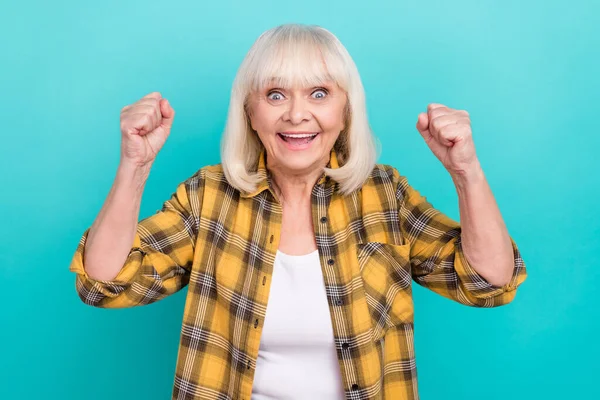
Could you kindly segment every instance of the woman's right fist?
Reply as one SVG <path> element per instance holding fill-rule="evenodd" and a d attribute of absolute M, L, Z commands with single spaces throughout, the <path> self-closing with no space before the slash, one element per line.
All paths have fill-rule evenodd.
<path fill-rule="evenodd" d="M 121 144 L 121 162 L 131 163 L 139 167 L 148 166 L 152 163 L 169 135 L 174 118 L 175 112 L 167 100 L 163 98 L 159 92 L 154 92 L 145 96 L 136 102 L 121 109 L 120 125 L 122 137 Z"/>

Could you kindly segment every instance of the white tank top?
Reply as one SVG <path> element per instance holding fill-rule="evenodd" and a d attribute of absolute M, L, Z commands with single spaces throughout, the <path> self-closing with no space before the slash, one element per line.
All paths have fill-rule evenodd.
<path fill-rule="evenodd" d="M 345 397 L 334 341 L 332 325 L 318 251 L 300 256 L 287 255 L 277 250 L 264 324 L 261 336 L 251 400 L 305 399 L 344 399 Z"/>

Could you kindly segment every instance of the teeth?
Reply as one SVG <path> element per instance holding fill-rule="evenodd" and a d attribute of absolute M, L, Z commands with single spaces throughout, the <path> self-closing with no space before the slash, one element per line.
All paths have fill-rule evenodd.
<path fill-rule="evenodd" d="M 281 135 L 290 138 L 303 138 L 314 137 L 318 134 L 285 134 L 281 133 Z"/>

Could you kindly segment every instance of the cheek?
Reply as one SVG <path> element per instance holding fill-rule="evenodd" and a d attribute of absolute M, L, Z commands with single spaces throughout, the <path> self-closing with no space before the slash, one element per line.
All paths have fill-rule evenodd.
<path fill-rule="evenodd" d="M 253 128 L 259 132 L 268 132 L 272 130 L 277 120 L 277 116 L 273 112 L 261 107 L 257 107 L 257 108 L 253 110 L 253 114 L 250 118 Z"/>
<path fill-rule="evenodd" d="M 344 125 L 343 108 L 336 107 L 335 109 L 331 109 L 321 114 L 321 119 L 320 117 L 321 124 L 323 129 L 328 131 L 332 130 L 336 130 L 338 131 L 342 129 Z"/>

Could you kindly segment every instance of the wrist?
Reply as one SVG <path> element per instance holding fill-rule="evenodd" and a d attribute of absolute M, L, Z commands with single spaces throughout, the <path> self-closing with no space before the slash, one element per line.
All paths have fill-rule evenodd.
<path fill-rule="evenodd" d="M 118 167 L 116 179 L 118 183 L 121 183 L 128 186 L 133 186 L 137 188 L 143 188 L 149 175 L 152 164 L 151 163 L 144 165 L 139 165 L 133 162 L 125 160 L 121 160 Z"/>
<path fill-rule="evenodd" d="M 479 184 L 485 180 L 484 172 L 478 160 L 476 162 L 464 169 L 451 173 L 452 179 L 458 190 L 459 189 Z"/>

